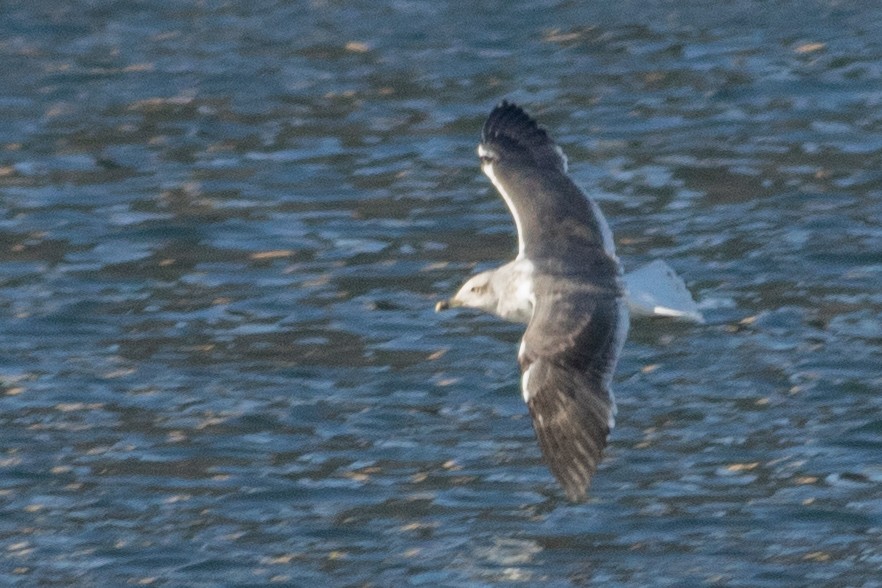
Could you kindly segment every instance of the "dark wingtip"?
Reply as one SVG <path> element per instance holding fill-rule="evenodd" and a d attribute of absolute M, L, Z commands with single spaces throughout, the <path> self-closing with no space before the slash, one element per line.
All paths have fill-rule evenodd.
<path fill-rule="evenodd" d="M 513 103 L 503 99 L 491 112 L 484 124 L 481 135 L 481 143 L 491 151 L 504 151 L 515 158 L 524 157 L 538 165 L 556 167 L 566 172 L 566 160 L 544 127 L 540 126 L 524 109 Z"/>
<path fill-rule="evenodd" d="M 551 142 L 547 133 L 522 107 L 503 99 L 490 113 L 482 129 L 482 141 L 489 141 L 501 137 L 507 137 L 518 140 L 518 142 L 526 141 L 535 142 Z"/>

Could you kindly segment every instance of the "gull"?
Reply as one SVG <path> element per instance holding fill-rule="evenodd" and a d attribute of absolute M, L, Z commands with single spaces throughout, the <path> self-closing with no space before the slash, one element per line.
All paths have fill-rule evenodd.
<path fill-rule="evenodd" d="M 438 311 L 454 307 L 477 308 L 508 320 L 527 324 L 518 352 L 521 375 L 521 389 L 544 460 L 570 500 L 584 501 L 615 421 L 616 407 L 610 384 L 629 327 L 629 310 L 639 316 L 666 316 L 701 322 L 701 315 L 683 283 L 670 266 L 658 260 L 624 277 L 610 229 L 597 204 L 575 184 L 567 172 L 567 158 L 545 129 L 516 104 L 503 101 L 493 109 L 483 126 L 478 152 L 481 168 L 505 201 L 517 228 L 518 254 L 509 264 L 472 276 L 453 297 L 435 305 Z"/>

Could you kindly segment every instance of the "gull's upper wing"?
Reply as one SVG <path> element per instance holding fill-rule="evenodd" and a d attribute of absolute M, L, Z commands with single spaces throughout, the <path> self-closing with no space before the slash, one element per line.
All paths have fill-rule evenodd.
<path fill-rule="evenodd" d="M 519 255 L 535 259 L 551 255 L 564 256 L 599 247 L 614 256 L 614 248 L 610 232 L 605 220 L 597 207 L 567 175 L 566 157 L 545 130 L 519 107 L 503 101 L 491 112 L 482 130 L 482 139 L 478 149 L 483 171 L 487 174 L 508 205 L 517 226 L 519 242 Z"/>

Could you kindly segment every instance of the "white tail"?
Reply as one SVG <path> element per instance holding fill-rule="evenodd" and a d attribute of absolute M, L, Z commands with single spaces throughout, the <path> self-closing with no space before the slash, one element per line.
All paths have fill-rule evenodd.
<path fill-rule="evenodd" d="M 623 276 L 627 292 L 627 302 L 631 316 L 657 316 L 677 318 L 700 323 L 704 322 L 703 316 L 683 281 L 668 264 L 660 260 L 655 260 Z"/>

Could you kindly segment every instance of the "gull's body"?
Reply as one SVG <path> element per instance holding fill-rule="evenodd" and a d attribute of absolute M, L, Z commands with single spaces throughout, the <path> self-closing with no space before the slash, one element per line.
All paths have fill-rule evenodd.
<path fill-rule="evenodd" d="M 654 260 L 623 276 L 626 303 L 631 317 L 661 317 L 699 323 L 705 322 L 703 316 L 683 281 L 669 265 L 661 260 Z M 517 291 L 512 284 L 521 284 L 530 271 L 530 262 L 520 259 L 516 259 L 503 266 L 474 275 L 462 286 L 452 300 L 441 302 L 441 306 L 465 306 L 479 309 L 513 322 L 528 323 L 533 313 L 533 302 L 523 286 Z M 510 297 L 503 294 L 512 291 L 522 295 Z"/>

